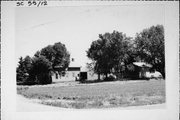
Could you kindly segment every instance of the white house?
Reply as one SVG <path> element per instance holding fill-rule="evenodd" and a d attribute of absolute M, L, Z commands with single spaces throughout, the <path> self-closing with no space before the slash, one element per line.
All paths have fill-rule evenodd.
<path fill-rule="evenodd" d="M 69 66 L 65 72 L 66 72 L 65 75 L 66 76 L 61 76 L 57 74 L 53 74 L 52 77 L 53 82 L 64 81 L 75 81 L 76 79 L 76 78 L 80 72 L 81 68 L 81 66 L 76 62 L 75 61 L 73 58 L 72 59 Z"/>

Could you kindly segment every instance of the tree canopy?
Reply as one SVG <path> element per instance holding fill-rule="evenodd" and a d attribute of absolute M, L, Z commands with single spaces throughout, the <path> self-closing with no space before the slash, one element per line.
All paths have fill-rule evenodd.
<path fill-rule="evenodd" d="M 99 39 L 95 41 L 93 41 L 90 47 L 87 52 L 87 54 L 88 58 L 89 58 L 95 62 L 94 69 L 96 73 L 103 74 L 107 76 L 107 74 L 114 72 L 122 72 L 126 63 L 128 63 L 130 56 L 131 48 L 130 50 L 131 44 L 131 38 L 126 36 L 126 35 L 121 32 L 113 31 L 113 33 L 106 33 L 102 35 L 102 34 L 99 35 Z"/>
<path fill-rule="evenodd" d="M 49 60 L 52 64 L 52 66 L 53 70 L 54 70 L 56 66 L 61 66 L 61 70 L 64 71 L 68 66 L 70 62 L 70 55 L 65 46 L 65 45 L 60 42 L 57 43 L 53 44 L 55 45 L 48 45 L 47 47 L 43 48 L 39 51 L 36 52 L 35 56 L 41 55 L 46 57 L 45 58 Z"/>
<path fill-rule="evenodd" d="M 32 79 L 35 83 L 40 84 L 48 84 L 52 82 L 51 74 L 52 66 L 50 61 L 43 56 L 39 56 L 41 57 L 34 57 L 32 62 L 32 66 L 30 72 L 29 71 L 30 75 L 30 78 L 29 76 L 30 82 Z"/>
<path fill-rule="evenodd" d="M 30 56 L 26 56 L 25 58 L 21 57 L 19 59 L 19 63 L 17 69 L 16 70 L 17 74 L 16 78 L 17 76 L 17 82 L 23 82 L 27 80 L 29 75 L 29 73 L 31 69 L 32 65 L 31 67 L 32 61 L 32 60 Z"/>
<path fill-rule="evenodd" d="M 145 29 L 141 32 L 136 34 L 135 41 L 136 48 L 135 48 L 137 52 L 137 57 L 139 57 L 141 61 L 144 61 L 153 65 L 153 68 L 157 70 L 162 73 L 162 74 L 165 78 L 165 56 L 164 39 L 164 27 L 161 25 L 156 25 L 158 26 L 153 26 L 147 29 Z"/>
<path fill-rule="evenodd" d="M 129 72 L 130 73 L 134 70 L 133 63 L 134 62 L 145 62 L 153 65 L 152 69 L 161 72 L 161 73 L 165 78 L 165 58 L 164 53 L 165 55 L 164 46 L 164 29 L 162 25 L 156 25 L 158 26 L 153 26 L 149 28 L 142 30 L 142 32 L 136 34 L 135 40 L 130 37 L 128 37 L 124 34 L 122 32 L 114 31 L 111 33 L 99 34 L 99 38 L 91 43 L 90 47 L 87 52 L 87 57 L 91 59 L 93 64 L 88 64 L 91 69 L 93 68 L 94 71 L 99 74 L 103 74 L 106 75 L 110 73 L 117 73 L 122 75 Z"/>
<path fill-rule="evenodd" d="M 62 69 L 58 71 L 60 75 L 68 66 L 70 61 L 70 55 L 65 46 L 65 45 L 59 42 L 52 45 L 48 45 L 48 46 L 43 48 L 39 51 L 36 52 L 32 58 L 28 56 L 27 56 L 24 58 L 21 57 L 19 61 L 19 64 L 17 68 L 17 81 L 19 82 L 23 82 L 26 84 L 47 84 L 52 82 L 51 75 L 52 72 L 55 71 L 56 66 L 60 67 Z"/>
<path fill-rule="evenodd" d="M 137 62 L 142 61 L 153 65 L 153 69 L 159 71 L 165 78 L 165 59 L 164 36 L 164 29 L 162 25 L 158 25 L 156 26 L 152 26 L 149 28 L 143 30 L 139 33 L 137 33 L 134 39 L 121 32 L 115 31 L 111 33 L 107 32 L 103 34 L 99 34 L 98 39 L 92 42 L 89 49 L 86 51 L 87 57 L 91 59 L 92 63 L 87 64 L 88 68 L 98 74 L 100 79 L 100 74 L 107 76 L 108 74 L 112 73 L 117 75 L 121 75 L 122 78 L 124 74 L 134 70 L 132 63 L 136 61 Z M 50 73 L 57 70 L 57 67 L 60 75 L 68 68 L 70 61 L 70 54 L 67 50 L 65 45 L 60 42 L 58 42 L 53 45 L 49 45 L 36 52 L 32 58 L 28 56 L 19 59 L 19 64 L 17 68 L 17 81 L 21 82 L 30 80 L 45 84 L 46 83 L 51 83 L 52 81 L 50 77 Z"/>

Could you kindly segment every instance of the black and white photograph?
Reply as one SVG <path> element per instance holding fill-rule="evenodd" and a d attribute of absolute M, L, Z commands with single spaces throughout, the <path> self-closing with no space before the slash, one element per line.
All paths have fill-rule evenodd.
<path fill-rule="evenodd" d="M 35 112 L 59 112 L 64 111 L 68 112 L 79 111 L 118 111 L 135 110 L 146 111 L 160 110 L 161 113 L 168 113 L 163 111 L 170 108 L 168 105 L 170 100 L 167 94 L 174 96 L 171 89 L 167 86 L 173 87 L 173 79 L 178 77 L 171 77 L 174 71 L 168 72 L 172 67 L 168 65 L 177 66 L 172 64 L 170 47 L 166 47 L 175 42 L 178 43 L 175 36 L 174 41 L 168 39 L 169 31 L 167 24 L 176 24 L 168 21 L 166 12 L 170 13 L 170 8 L 173 8 L 172 11 L 178 10 L 177 5 L 168 8 L 166 4 L 162 2 L 145 4 L 104 4 L 96 3 L 90 4 L 84 3 L 80 5 L 74 4 L 63 5 L 60 1 L 57 6 L 38 6 L 30 7 L 26 6 L 20 7 L 16 7 L 27 3 L 23 2 L 21 4 L 16 2 L 14 12 L 14 30 L 13 34 L 14 38 L 12 50 L 13 54 L 12 68 L 15 87 L 13 90 L 15 91 L 15 110 L 18 114 L 22 112 L 30 113 Z M 159 120 L 157 116 L 152 116 L 152 119 Z M 167 120 L 174 118 L 172 117 L 166 117 Z M 142 119 L 147 117 L 138 117 Z M 172 52 L 172 59 L 174 54 Z"/>

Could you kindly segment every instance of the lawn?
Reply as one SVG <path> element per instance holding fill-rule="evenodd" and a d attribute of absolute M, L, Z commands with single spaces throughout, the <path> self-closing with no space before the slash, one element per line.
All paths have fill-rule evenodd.
<path fill-rule="evenodd" d="M 122 82 L 118 81 L 112 82 L 108 82 L 89 84 L 79 84 L 72 86 L 53 86 L 55 85 L 40 86 L 36 87 L 32 86 L 27 87 L 18 86 L 18 94 L 20 94 L 28 98 L 33 99 L 40 99 L 42 104 L 52 105 L 55 106 L 69 108 L 99 108 L 120 107 L 130 106 L 145 105 L 163 103 L 165 102 L 165 81 L 163 80 L 151 80 L 153 81 L 149 81 L 127 82 Z"/>

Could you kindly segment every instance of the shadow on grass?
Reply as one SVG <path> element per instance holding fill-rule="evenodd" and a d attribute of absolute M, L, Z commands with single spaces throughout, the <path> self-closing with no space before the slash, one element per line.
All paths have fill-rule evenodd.
<path fill-rule="evenodd" d="M 111 81 L 109 80 L 110 81 L 105 80 L 107 81 L 103 80 L 99 80 L 95 79 L 97 80 L 91 80 L 79 81 L 81 85 L 82 84 L 86 84 L 97 83 L 108 82 L 112 82 L 112 80 Z M 117 81 L 118 80 L 113 80 L 113 81 Z"/>
<path fill-rule="evenodd" d="M 137 79 L 127 78 L 120 78 L 122 79 L 117 79 L 111 80 L 107 79 L 105 80 L 101 79 L 99 80 L 97 79 L 93 80 L 89 80 L 79 81 L 81 85 L 82 84 L 89 84 L 96 83 L 109 82 L 122 81 L 138 81 L 147 80 L 147 81 L 150 79 L 143 79 L 145 78 L 141 79 Z"/>

